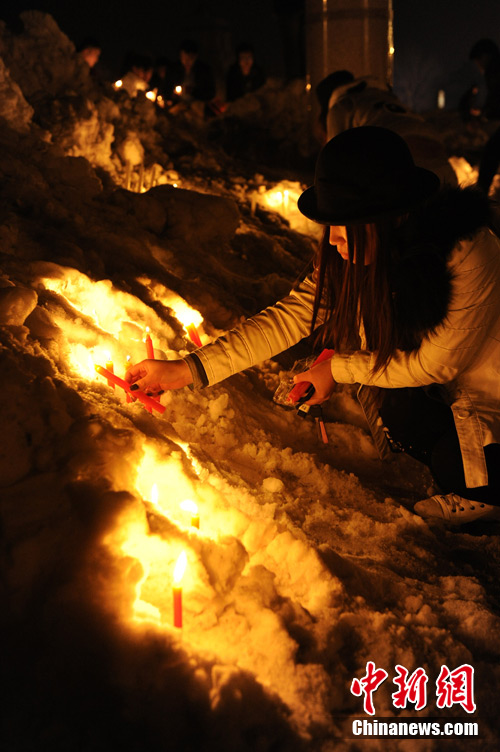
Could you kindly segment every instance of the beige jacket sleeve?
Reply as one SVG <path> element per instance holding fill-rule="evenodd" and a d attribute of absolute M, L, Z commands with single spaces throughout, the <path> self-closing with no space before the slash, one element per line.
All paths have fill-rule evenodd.
<path fill-rule="evenodd" d="M 210 386 L 230 376 L 252 366 L 285 350 L 310 334 L 315 292 L 315 284 L 310 276 L 285 298 L 245 321 L 213 342 L 197 350 L 196 354 L 204 368 Z M 324 320 L 318 317 L 318 325 Z"/>
<path fill-rule="evenodd" d="M 484 354 L 494 327 L 498 325 L 500 313 L 500 259 L 498 239 L 487 230 L 481 230 L 472 241 L 461 242 L 455 249 L 449 263 L 453 276 L 451 305 L 445 321 L 429 336 L 424 339 L 419 349 L 411 353 L 397 351 L 390 361 L 386 370 L 373 376 L 374 354 L 364 350 L 334 355 L 331 362 L 333 379 L 341 383 L 356 383 L 387 388 L 412 387 L 428 385 L 432 383 L 449 383 L 466 371 L 478 365 L 478 361 Z"/>

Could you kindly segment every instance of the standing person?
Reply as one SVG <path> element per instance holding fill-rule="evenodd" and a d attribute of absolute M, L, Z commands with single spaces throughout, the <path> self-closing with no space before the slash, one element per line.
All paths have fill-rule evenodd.
<path fill-rule="evenodd" d="M 294 379 L 312 383 L 315 391 L 307 404 L 320 404 L 330 397 L 337 383 L 360 384 L 358 395 L 381 456 L 388 456 L 388 449 L 402 450 L 428 465 L 441 492 L 414 505 L 416 513 L 456 525 L 482 518 L 500 519 L 500 238 L 492 231 L 489 201 L 476 189 L 440 189 L 436 174 L 416 166 L 403 139 L 393 132 L 379 127 L 359 127 L 340 134 L 325 145 L 318 156 L 314 184 L 299 197 L 298 208 L 308 218 L 326 226 L 314 262 L 314 273 L 285 298 L 180 361 L 146 360 L 129 368 L 127 381 L 152 393 L 193 384 L 195 388 L 212 385 L 286 349 L 314 331 L 321 345 L 335 348 L 333 356 Z"/>
<path fill-rule="evenodd" d="M 362 77 L 355 79 L 351 71 L 341 70 L 329 75 L 316 86 L 316 95 L 321 107 L 319 126 L 322 130 L 324 142 L 348 129 L 363 126 L 377 126 L 387 128 L 394 131 L 403 137 L 409 147 L 416 165 L 436 172 L 443 184 L 457 186 L 456 174 L 448 160 L 446 150 L 437 131 L 421 116 L 407 109 L 391 90 L 369 77 Z"/>
<path fill-rule="evenodd" d="M 226 97 L 227 101 L 232 102 L 248 93 L 254 92 L 262 86 L 265 82 L 266 78 L 262 69 L 255 61 L 255 56 L 253 47 L 246 43 L 241 43 L 236 50 L 236 60 L 229 68 L 226 79 Z"/>
<path fill-rule="evenodd" d="M 485 102 L 479 111 L 476 107 L 470 111 L 472 115 L 481 116 L 485 121 L 485 127 L 490 137 L 484 148 L 481 158 L 477 185 L 488 195 L 493 178 L 497 171 L 500 163 L 500 50 L 494 41 L 486 38 L 478 41 L 471 50 L 469 57 L 477 66 L 483 75 L 487 91 Z"/>

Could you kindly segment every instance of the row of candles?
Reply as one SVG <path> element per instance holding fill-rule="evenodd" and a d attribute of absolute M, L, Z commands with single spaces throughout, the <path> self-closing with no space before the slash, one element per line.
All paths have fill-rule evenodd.
<path fill-rule="evenodd" d="M 158 94 L 157 89 L 155 88 L 145 92 L 145 97 L 152 102 L 156 102 L 162 109 L 165 105 L 165 101 L 162 95 Z M 175 86 L 173 91 L 177 97 L 181 97 L 183 92 L 183 87 L 180 85 Z M 119 79 L 114 82 L 113 86 L 115 90 L 119 91 L 123 86 L 123 81 Z"/>
<path fill-rule="evenodd" d="M 104 367 L 97 364 L 94 367 L 96 372 L 105 378 L 109 386 L 114 389 L 118 386 L 125 391 L 127 402 L 132 402 L 131 388 L 131 384 L 119 377 L 114 372 L 114 365 L 110 353 Z M 154 409 L 163 414 L 166 408 L 160 403 L 159 399 L 148 395 L 141 390 L 133 390 L 133 397 L 139 400 L 152 415 Z M 202 343 L 197 329 L 195 323 L 190 323 L 185 326 L 188 335 L 190 339 L 196 347 L 201 347 Z M 144 340 L 146 351 L 146 355 L 148 359 L 155 359 L 153 343 L 150 333 L 149 327 L 146 327 L 146 334 Z M 128 362 L 130 356 L 127 359 Z"/>

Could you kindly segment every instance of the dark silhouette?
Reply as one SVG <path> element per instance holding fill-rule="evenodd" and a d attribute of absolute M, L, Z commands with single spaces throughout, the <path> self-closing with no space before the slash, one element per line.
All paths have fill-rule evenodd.
<path fill-rule="evenodd" d="M 184 40 L 180 46 L 179 53 L 179 60 L 173 65 L 174 101 L 183 101 L 188 103 L 194 100 L 207 103 L 215 97 L 215 82 L 211 67 L 198 58 L 199 50 L 197 43 L 192 40 Z M 174 87 L 182 87 L 180 91 L 176 92 Z"/>
<path fill-rule="evenodd" d="M 493 40 L 485 38 L 478 41 L 471 50 L 469 57 L 477 66 L 483 75 L 487 91 L 485 102 L 479 113 L 484 120 L 486 129 L 489 133 L 490 137 L 485 146 L 480 160 L 479 175 L 477 185 L 488 195 L 493 178 L 500 163 L 500 50 Z"/>
<path fill-rule="evenodd" d="M 227 101 L 232 102 L 248 93 L 254 92 L 262 86 L 265 82 L 266 78 L 262 69 L 255 61 L 255 56 L 253 46 L 243 43 L 236 49 L 236 60 L 230 67 L 227 74 L 226 83 L 226 95 Z"/>

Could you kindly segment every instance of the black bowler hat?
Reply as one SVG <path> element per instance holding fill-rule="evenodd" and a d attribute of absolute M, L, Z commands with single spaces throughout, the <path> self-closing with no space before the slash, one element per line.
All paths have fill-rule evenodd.
<path fill-rule="evenodd" d="M 392 130 L 373 126 L 363 126 L 345 131 L 331 139 L 322 149 L 317 159 L 314 184 L 303 192 L 298 200 L 298 208 L 306 217 L 321 224 L 332 225 L 344 225 L 356 223 L 366 223 L 403 213 L 425 200 L 439 189 L 440 179 L 431 171 L 416 166 L 406 142 Z"/>

